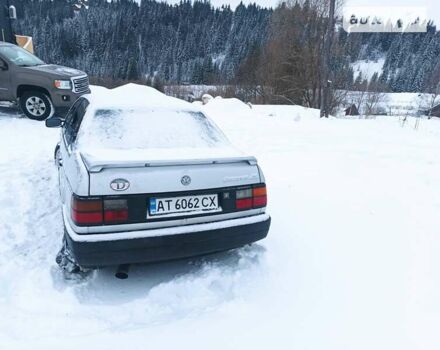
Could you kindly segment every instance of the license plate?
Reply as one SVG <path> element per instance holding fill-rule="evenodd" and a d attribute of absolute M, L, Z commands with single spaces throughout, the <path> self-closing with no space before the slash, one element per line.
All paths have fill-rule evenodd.
<path fill-rule="evenodd" d="M 149 208 L 147 216 L 171 216 L 194 215 L 206 212 L 222 211 L 218 204 L 218 194 L 208 194 L 206 195 L 200 195 L 179 197 L 161 198 L 149 198 Z"/>

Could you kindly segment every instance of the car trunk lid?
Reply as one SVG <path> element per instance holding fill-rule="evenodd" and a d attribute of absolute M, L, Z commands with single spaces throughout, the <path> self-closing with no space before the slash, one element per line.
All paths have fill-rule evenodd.
<path fill-rule="evenodd" d="M 195 190 L 211 189 L 260 183 L 260 176 L 256 158 L 249 156 L 245 156 L 233 148 L 220 150 L 215 148 L 195 151 L 182 149 L 178 150 L 117 150 L 109 152 L 108 150 L 95 150 L 91 152 L 82 152 L 81 156 L 89 172 L 89 195 L 115 195 L 149 193 L 184 192 L 189 193 Z M 129 182 L 129 187 L 123 191 L 116 191 L 111 188 L 111 183 L 119 178 Z M 181 179 L 187 175 L 191 182 L 183 184 Z"/>

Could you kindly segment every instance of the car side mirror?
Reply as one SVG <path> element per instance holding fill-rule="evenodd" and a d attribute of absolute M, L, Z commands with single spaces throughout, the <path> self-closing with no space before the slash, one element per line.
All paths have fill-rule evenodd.
<path fill-rule="evenodd" d="M 57 116 L 53 116 L 47 119 L 46 119 L 45 123 L 46 127 L 50 128 L 54 128 L 61 127 L 64 125 L 64 119 L 61 118 Z"/>

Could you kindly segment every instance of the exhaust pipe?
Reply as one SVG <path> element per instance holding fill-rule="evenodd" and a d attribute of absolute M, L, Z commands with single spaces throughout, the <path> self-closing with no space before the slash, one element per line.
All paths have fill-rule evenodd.
<path fill-rule="evenodd" d="M 130 266 L 130 264 L 121 264 L 123 265 L 119 265 L 116 271 L 115 276 L 116 278 L 121 279 L 126 279 L 128 278 L 128 274 Z"/>

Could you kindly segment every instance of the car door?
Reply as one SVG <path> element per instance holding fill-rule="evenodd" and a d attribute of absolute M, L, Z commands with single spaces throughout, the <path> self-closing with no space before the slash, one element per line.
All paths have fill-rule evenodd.
<path fill-rule="evenodd" d="M 61 134 L 60 153 L 60 158 L 62 166 L 59 167 L 60 173 L 60 186 L 61 198 L 63 205 L 68 199 L 69 201 L 72 193 L 72 182 L 76 180 L 75 176 L 78 174 L 76 160 L 73 154 L 73 148 L 79 128 L 89 103 L 85 98 L 79 98 L 68 111 Z"/>
<path fill-rule="evenodd" d="M 8 64 L 0 56 L 0 100 L 9 100 L 12 98 L 11 83 L 11 75 Z"/>

